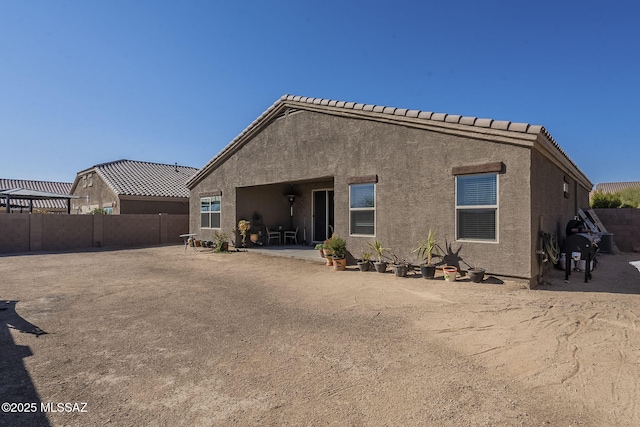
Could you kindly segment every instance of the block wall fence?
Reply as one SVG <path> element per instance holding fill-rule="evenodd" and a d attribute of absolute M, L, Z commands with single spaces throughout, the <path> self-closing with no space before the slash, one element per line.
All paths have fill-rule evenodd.
<path fill-rule="evenodd" d="M 164 244 L 181 243 L 180 234 L 189 233 L 189 219 L 187 215 L 153 214 L 107 215 L 63 215 L 41 214 L 1 214 L 0 219 L 0 253 L 12 253 L 46 251 L 58 251 L 90 248 L 95 247 L 118 247 L 147 246 Z"/>
<path fill-rule="evenodd" d="M 624 252 L 640 251 L 640 209 L 632 208 L 621 208 L 617 209 L 594 209 L 596 214 L 604 225 L 608 232 L 613 233 L 613 239 L 619 249 Z"/>

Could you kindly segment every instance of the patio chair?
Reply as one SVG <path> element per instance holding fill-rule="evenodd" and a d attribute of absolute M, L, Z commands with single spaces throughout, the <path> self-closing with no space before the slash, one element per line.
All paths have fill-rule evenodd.
<path fill-rule="evenodd" d="M 299 227 L 297 227 L 295 231 L 285 231 L 284 234 L 284 243 L 286 246 L 288 238 L 290 240 L 292 240 L 297 246 L 297 235 Z"/>
<path fill-rule="evenodd" d="M 270 245 L 270 241 L 273 239 L 277 239 L 278 240 L 278 244 L 281 244 L 281 235 L 279 231 L 270 231 L 268 227 L 265 227 L 266 229 L 267 245 Z"/>

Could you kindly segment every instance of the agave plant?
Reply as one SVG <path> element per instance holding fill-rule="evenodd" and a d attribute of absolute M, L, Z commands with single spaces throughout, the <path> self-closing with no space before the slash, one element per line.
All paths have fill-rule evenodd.
<path fill-rule="evenodd" d="M 418 257 L 426 261 L 426 265 L 432 265 L 432 259 L 434 256 L 441 257 L 437 244 L 436 236 L 434 232 L 430 229 L 428 233 L 427 239 L 419 243 L 411 252 L 417 253 Z"/>
<path fill-rule="evenodd" d="M 373 251 L 374 251 L 377 256 L 378 262 L 382 262 L 383 254 L 389 249 L 383 247 L 381 241 L 379 240 L 375 240 L 375 241 L 371 243 L 370 241 L 369 246 Z"/>

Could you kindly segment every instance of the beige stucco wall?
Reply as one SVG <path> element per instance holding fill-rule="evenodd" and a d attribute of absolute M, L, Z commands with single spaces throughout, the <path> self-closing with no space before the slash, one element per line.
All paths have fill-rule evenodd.
<path fill-rule="evenodd" d="M 138 199 L 131 200 L 124 197 L 120 199 L 119 206 L 119 214 L 156 214 L 160 213 L 177 214 L 189 214 L 189 206 L 187 198 L 165 198 L 165 200 L 155 200 L 150 197 L 144 200 Z"/>
<path fill-rule="evenodd" d="M 72 199 L 71 214 L 84 214 L 89 213 L 95 208 L 103 208 L 109 206 L 113 207 L 113 214 L 121 214 L 117 196 L 106 184 L 98 174 L 93 171 L 82 174 L 78 178 L 78 182 L 72 194 L 81 198 L 77 199 Z"/>
<path fill-rule="evenodd" d="M 189 204 L 186 198 L 155 197 L 137 196 L 117 196 L 98 174 L 92 171 L 86 172 L 79 176 L 78 183 L 72 194 L 81 198 L 77 199 L 73 199 L 71 213 L 74 214 L 85 214 L 90 213 L 93 209 L 111 207 L 113 215 L 122 214 L 152 214 L 165 213 L 177 215 L 178 214 L 189 214 Z"/>
<path fill-rule="evenodd" d="M 531 205 L 530 179 L 531 153 L 528 147 L 451 135 L 380 122 L 302 111 L 277 119 L 249 141 L 236 153 L 215 169 L 192 189 L 190 203 L 190 228 L 204 239 L 210 239 L 213 232 L 199 228 L 199 199 L 201 194 L 212 191 L 222 191 L 222 229 L 228 230 L 234 227 L 239 214 L 247 215 L 253 212 L 246 202 L 237 202 L 243 191 L 236 188 L 312 180 L 327 181 L 326 177 L 333 177 L 335 196 L 335 232 L 346 239 L 351 253 L 357 257 L 374 237 L 349 237 L 348 177 L 377 175 L 377 228 L 375 238 L 381 239 L 384 245 L 408 260 L 415 260 L 410 250 L 420 240 L 425 238 L 430 228 L 434 229 L 442 246 L 452 241 L 452 248 L 469 264 L 478 263 L 492 273 L 531 278 Z M 505 172 L 499 175 L 499 236 L 498 243 L 455 242 L 455 178 L 452 174 L 452 167 L 498 162 L 505 163 Z M 284 199 L 278 215 L 288 214 L 288 203 Z M 310 200 L 312 190 L 302 187 L 304 200 Z M 266 211 L 262 212 L 267 224 Z"/>
<path fill-rule="evenodd" d="M 565 236 L 566 223 L 576 215 L 578 209 L 587 209 L 589 205 L 589 189 L 585 188 L 571 176 L 569 172 L 561 167 L 549 161 L 537 151 L 532 151 L 532 174 L 531 197 L 532 203 L 531 216 L 532 232 L 531 249 L 532 283 L 543 281 L 546 273 L 554 266 L 550 263 L 543 263 L 541 255 L 535 252 L 543 249 L 541 232 L 556 233 L 560 246 Z M 563 186 L 565 180 L 569 191 L 566 198 Z"/>

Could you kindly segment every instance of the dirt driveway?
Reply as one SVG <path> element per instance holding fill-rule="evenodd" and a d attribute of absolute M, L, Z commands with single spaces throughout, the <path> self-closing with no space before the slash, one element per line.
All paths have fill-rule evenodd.
<path fill-rule="evenodd" d="M 640 254 L 604 255 L 589 285 L 576 274 L 568 285 L 557 271 L 545 289 L 530 291 L 517 282 L 494 279 L 481 284 L 405 278 L 356 271 L 334 272 L 318 263 L 246 253 L 223 254 L 183 252 L 180 245 L 145 249 L 0 257 L 0 306 L 8 301 L 0 315 L 0 402 L 14 403 L 9 410 L 37 410 L 33 413 L 0 412 L 0 425 L 157 426 L 279 425 L 496 426 L 619 426 L 640 425 L 640 272 L 628 263 L 640 259 Z"/>

